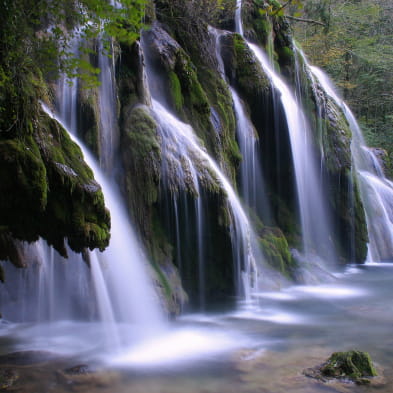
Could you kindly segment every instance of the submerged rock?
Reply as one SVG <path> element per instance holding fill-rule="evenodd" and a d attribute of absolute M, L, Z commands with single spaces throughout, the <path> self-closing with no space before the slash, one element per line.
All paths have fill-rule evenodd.
<path fill-rule="evenodd" d="M 370 384 L 370 378 L 378 375 L 376 370 L 371 360 L 370 355 L 366 352 L 352 350 L 350 351 L 333 353 L 327 361 L 321 365 L 316 367 L 307 369 L 303 371 L 303 374 L 309 377 L 317 379 L 326 382 L 330 380 L 338 380 L 346 382 L 354 382 L 357 384 Z"/>
<path fill-rule="evenodd" d="M 15 370 L 9 368 L 5 368 L 0 370 L 0 391 L 7 390 L 13 386 L 16 380 L 17 381 L 19 377 L 19 376 Z"/>

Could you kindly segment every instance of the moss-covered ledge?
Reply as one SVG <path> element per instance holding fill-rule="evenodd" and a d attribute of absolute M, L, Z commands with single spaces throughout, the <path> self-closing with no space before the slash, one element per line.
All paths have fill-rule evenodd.
<path fill-rule="evenodd" d="M 0 192 L 2 196 L 0 200 L 0 210 L 1 234 L 4 239 L 14 238 L 29 242 L 36 241 L 41 236 L 62 255 L 67 256 L 65 244 L 67 238 L 70 249 L 79 252 L 86 248 L 103 250 L 109 244 L 110 216 L 105 204 L 100 185 L 94 180 L 94 174 L 84 161 L 81 150 L 70 138 L 66 131 L 55 121 L 41 110 L 34 116 L 32 132 L 0 140 Z M 9 239 L 0 254 L 13 260 Z"/>
<path fill-rule="evenodd" d="M 244 101 L 247 102 L 252 110 L 259 111 L 264 102 L 272 93 L 271 83 L 251 50 L 243 38 L 238 34 L 229 33 L 222 37 L 222 54 L 225 66 L 225 71 L 230 84 L 234 86 Z"/>

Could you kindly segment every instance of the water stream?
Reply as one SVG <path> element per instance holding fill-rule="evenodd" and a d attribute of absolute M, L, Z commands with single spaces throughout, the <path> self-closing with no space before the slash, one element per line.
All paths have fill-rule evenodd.
<path fill-rule="evenodd" d="M 267 55 L 256 45 L 246 41 L 255 56 L 270 79 L 272 85 L 277 92 L 285 113 L 288 128 L 297 188 L 297 194 L 301 220 L 303 247 L 303 252 L 306 260 L 313 260 L 321 258 L 329 264 L 334 264 L 337 259 L 337 255 L 331 242 L 332 231 L 329 219 L 327 206 L 315 156 L 311 130 L 306 117 L 299 103 L 289 87 L 274 69 Z M 238 33 L 242 33 L 241 8 L 242 2 L 239 0 L 236 16 L 236 24 Z"/>
<path fill-rule="evenodd" d="M 369 238 L 369 249 L 368 260 L 376 262 L 393 259 L 393 183 L 385 177 L 382 167 L 374 153 L 365 143 L 361 130 L 351 110 L 339 96 L 332 83 L 324 72 L 318 68 L 313 66 L 309 66 L 311 70 L 325 91 L 336 103 L 343 111 L 350 126 L 352 133 L 352 156 L 360 184 L 361 195 L 365 208 Z"/>
<path fill-rule="evenodd" d="M 153 98 L 152 103 L 152 108 L 153 114 L 159 126 L 159 131 L 166 146 L 170 145 L 171 149 L 168 148 L 163 150 L 167 154 L 166 159 L 172 166 L 175 165 L 176 179 L 186 179 L 187 172 L 184 172 L 183 165 L 185 159 L 187 163 L 187 168 L 191 175 L 187 181 L 191 180 L 194 188 L 198 193 L 199 187 L 199 182 L 198 177 L 206 175 L 211 177 L 210 170 L 214 177 L 211 181 L 218 181 L 225 190 L 233 217 L 234 222 L 231 226 L 233 251 L 236 256 L 237 285 L 239 295 L 245 295 L 250 292 L 244 285 L 254 287 L 257 283 L 257 279 L 258 269 L 257 264 L 263 260 L 262 254 L 258 254 L 258 248 L 256 244 L 256 239 L 245 213 L 236 194 L 227 178 L 223 174 L 215 162 L 200 145 L 196 137 L 192 128 L 187 124 L 180 121 L 163 106 Z M 243 283 L 242 276 L 242 272 L 248 277 Z M 198 168 L 204 168 L 205 173 L 201 172 Z M 202 227 L 201 223 L 198 227 Z"/>
<path fill-rule="evenodd" d="M 116 185 L 109 182 L 91 155 L 73 133 L 69 132 L 73 139 L 81 148 L 86 162 L 92 168 L 96 179 L 102 187 L 106 203 L 111 213 L 111 238 L 109 247 L 103 252 L 91 251 L 92 275 L 98 301 L 98 305 L 101 321 L 108 324 L 122 323 L 136 324 L 142 334 L 147 334 L 163 325 L 163 317 L 156 294 L 148 277 L 147 271 L 149 264 L 131 226 L 121 198 L 116 190 Z M 67 129 L 61 118 L 52 113 L 47 107 L 43 106 L 46 112 L 55 119 Z M 73 112 L 69 108 L 66 113 Z M 67 84 L 70 89 L 75 88 Z M 112 337 L 116 340 L 120 338 Z"/>
<path fill-rule="evenodd" d="M 242 101 L 234 88 L 230 86 L 230 90 L 233 102 L 233 107 L 236 119 L 236 135 L 242 158 L 240 165 L 240 194 L 246 206 L 252 209 L 265 224 L 269 224 L 271 221 L 270 207 L 266 195 L 266 191 L 265 182 L 263 176 L 260 156 L 259 141 L 257 132 L 248 114 Z M 221 53 L 221 36 L 226 33 L 209 26 L 209 33 L 213 36 L 215 45 L 215 53 L 218 64 L 218 70 L 222 78 L 226 81 L 224 62 Z M 240 12 L 240 7 L 238 7 L 236 12 Z M 240 29 L 242 24 L 238 23 Z"/>
<path fill-rule="evenodd" d="M 257 238 L 240 201 L 235 191 L 227 178 L 217 164 L 201 145 L 191 126 L 180 121 L 167 109 L 168 105 L 162 93 L 163 89 L 163 83 L 159 75 L 155 74 L 154 69 L 149 60 L 148 44 L 142 38 L 142 46 L 145 52 L 148 87 L 152 100 L 152 113 L 158 125 L 158 129 L 161 139 L 163 155 L 163 175 L 171 190 L 183 189 L 192 191 L 196 196 L 197 232 L 198 244 L 203 245 L 201 232 L 205 224 L 201 218 L 201 182 L 218 182 L 225 191 L 228 205 L 232 215 L 231 234 L 237 292 L 239 296 L 249 298 L 253 291 L 257 290 L 259 283 L 263 282 L 271 286 L 279 285 L 279 274 L 273 272 L 265 265 L 263 255 L 258 245 Z M 199 275 L 200 281 L 204 276 L 203 246 L 199 251 Z M 255 150 L 256 138 L 248 150 Z M 247 147 L 250 134 L 243 138 Z M 240 122 L 246 123 L 244 110 Z M 243 133 L 250 133 L 250 128 L 245 129 L 241 127 Z M 204 303 L 203 294 L 200 294 L 200 304 Z M 254 188 L 261 185 L 252 180 Z M 203 290 L 204 286 L 202 280 L 198 286 Z M 248 197 L 252 198 L 251 191 Z M 246 127 L 251 127 L 248 122 Z M 245 178 L 244 183 L 248 182 Z M 174 210 L 177 211 L 177 205 Z"/>

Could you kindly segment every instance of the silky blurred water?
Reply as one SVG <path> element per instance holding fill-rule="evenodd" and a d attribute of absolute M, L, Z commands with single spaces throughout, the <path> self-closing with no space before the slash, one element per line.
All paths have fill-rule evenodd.
<path fill-rule="evenodd" d="M 328 284 L 313 286 L 294 286 L 278 292 L 258 292 L 251 301 L 245 302 L 223 312 L 218 308 L 202 314 L 192 314 L 181 316 L 169 326 L 168 330 L 151 339 L 131 343 L 119 353 L 111 353 L 104 344 L 103 326 L 99 324 L 65 321 L 44 325 L 1 323 L 1 354 L 24 350 L 39 350 L 59 354 L 58 363 L 52 362 L 39 366 L 24 366 L 23 373 L 30 372 L 28 381 L 21 377 L 18 382 L 25 392 L 34 392 L 38 387 L 43 391 L 60 392 L 64 391 L 169 393 L 228 392 L 360 392 L 367 391 L 392 392 L 393 338 L 392 333 L 393 311 L 393 264 L 386 263 L 348 267 L 334 274 L 335 280 Z M 303 369 L 321 364 L 332 352 L 350 349 L 368 351 L 383 376 L 376 379 L 375 383 L 367 387 L 350 384 L 322 383 L 302 375 Z M 76 364 L 86 364 L 99 371 L 86 382 L 53 382 L 52 376 L 57 375 L 63 367 Z M 129 336 L 134 326 L 125 324 L 119 329 Z M 110 383 L 106 380 L 110 374 Z M 96 380 L 104 378 L 106 382 Z"/>

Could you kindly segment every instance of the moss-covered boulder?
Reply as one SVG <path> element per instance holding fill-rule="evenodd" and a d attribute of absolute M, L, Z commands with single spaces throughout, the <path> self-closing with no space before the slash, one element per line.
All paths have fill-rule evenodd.
<path fill-rule="evenodd" d="M 155 121 L 151 116 L 147 107 L 143 106 L 137 106 L 123 113 L 122 136 L 122 148 L 121 146 L 122 159 L 125 171 L 125 188 L 128 201 L 132 214 L 135 218 L 143 234 L 148 237 L 151 235 L 149 228 L 152 217 L 152 205 L 158 201 L 161 170 L 161 148 L 159 136 L 157 132 L 157 125 Z"/>
<path fill-rule="evenodd" d="M 333 353 L 325 363 L 315 367 L 303 370 L 303 374 L 308 377 L 316 379 L 322 382 L 329 383 L 335 381 L 345 383 L 355 383 L 359 385 L 368 385 L 373 383 L 373 377 L 378 376 L 377 371 L 368 353 L 366 352 L 355 350 L 351 350 L 349 351 Z"/>
<path fill-rule="evenodd" d="M 294 272 L 297 265 L 289 250 L 287 239 L 279 228 L 265 227 L 259 233 L 260 239 L 260 243 L 268 264 L 288 278 L 294 278 Z"/>
<path fill-rule="evenodd" d="M 80 137 L 83 139 L 86 144 L 96 157 L 100 157 L 100 124 L 98 95 L 99 91 L 98 87 L 85 87 L 83 81 L 78 82 L 78 98 L 77 115 L 78 129 L 81 133 Z"/>
<path fill-rule="evenodd" d="M 161 101 L 172 107 L 175 112 L 183 119 L 191 122 L 202 137 L 205 130 L 210 128 L 210 106 L 205 92 L 200 83 L 196 72 L 196 68 L 188 54 L 183 50 L 177 41 L 172 38 L 169 34 L 156 23 L 149 31 L 144 34 L 146 57 L 148 65 L 154 73 L 156 78 L 160 81 L 161 85 L 156 87 L 152 85 L 153 94 L 161 99 Z"/>
<path fill-rule="evenodd" d="M 264 104 L 264 98 L 271 95 L 271 85 L 270 81 L 261 67 L 259 62 L 255 57 L 253 53 L 244 40 L 239 34 L 226 34 L 222 39 L 223 43 L 222 45 L 223 49 L 222 53 L 224 61 L 226 75 L 232 86 L 234 86 L 243 99 L 252 109 L 257 110 Z"/>
<path fill-rule="evenodd" d="M 323 376 L 337 378 L 349 378 L 355 380 L 364 377 L 370 377 L 377 376 L 377 372 L 371 360 L 370 355 L 366 352 L 352 350 L 345 352 L 337 352 L 333 353 L 326 363 L 322 365 L 321 370 Z"/>
<path fill-rule="evenodd" d="M 267 1 L 263 0 L 245 0 L 242 4 L 242 18 L 244 34 L 247 39 L 251 41 L 259 44 L 266 48 L 271 37 L 272 29 L 272 23 L 267 11 L 269 5 Z"/>
<path fill-rule="evenodd" d="M 68 239 L 68 245 L 75 251 L 80 252 L 85 248 L 98 248 L 102 250 L 109 244 L 110 214 L 105 208 L 103 195 L 100 187 L 95 181 L 91 170 L 84 161 L 81 150 L 70 138 L 65 130 L 45 113 L 40 112 L 35 119 L 32 133 L 8 139 L 0 139 L 0 191 L 3 196 L 0 202 L 0 211 L 1 231 L 3 240 L 11 237 L 32 242 L 41 237 L 47 240 L 49 244 L 54 246 L 58 252 L 66 257 L 65 239 Z M 3 254 L 10 256 L 10 240 L 7 247 L 3 248 Z"/>

